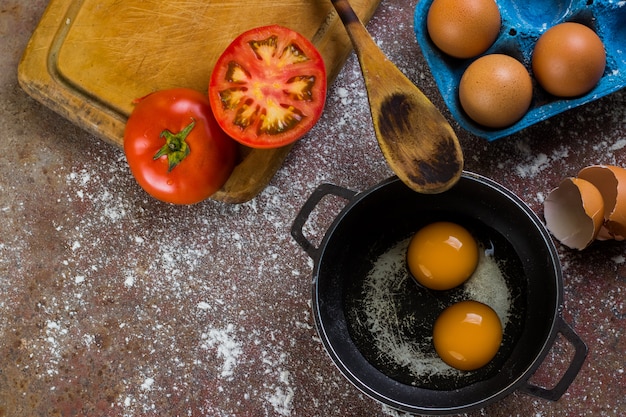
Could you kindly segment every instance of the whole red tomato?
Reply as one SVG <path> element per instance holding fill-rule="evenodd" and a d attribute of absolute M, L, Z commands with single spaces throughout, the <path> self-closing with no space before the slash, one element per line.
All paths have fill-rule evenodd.
<path fill-rule="evenodd" d="M 218 59 L 213 70 L 209 85 L 209 96 L 212 109 L 218 122 L 224 131 L 242 144 L 255 148 L 275 148 L 294 142 L 310 130 L 319 119 L 325 105 L 327 85 L 325 65 L 320 53 L 307 38 L 288 28 L 276 25 L 254 28 L 235 38 Z"/>
<path fill-rule="evenodd" d="M 234 167 L 236 155 L 236 142 L 226 135 L 216 122 L 211 110 L 207 96 L 195 90 L 180 88 L 154 92 L 138 101 L 126 124 L 124 135 L 124 149 L 130 169 L 137 182 L 147 193 L 160 200 L 176 204 L 194 204 L 207 198 L 220 189 L 229 177 Z"/>

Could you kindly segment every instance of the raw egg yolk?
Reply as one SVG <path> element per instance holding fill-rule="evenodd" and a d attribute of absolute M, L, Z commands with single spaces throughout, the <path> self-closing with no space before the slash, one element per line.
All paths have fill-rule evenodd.
<path fill-rule="evenodd" d="M 482 303 L 475 301 L 462 301 L 445 309 L 436 320 L 433 329 L 433 341 L 436 352 L 445 363 L 460 370 L 468 371 L 478 369 L 491 361 L 498 351 L 502 340 L 502 326 L 499 318 L 493 309 Z"/>
<path fill-rule="evenodd" d="M 478 263 L 478 246 L 476 241 L 467 229 L 455 223 L 442 221 L 429 224 L 418 231 L 411 239 L 407 252 L 407 263 L 409 270 L 418 283 L 428 288 L 436 290 L 448 290 L 460 285 L 469 278 L 474 271 Z"/>

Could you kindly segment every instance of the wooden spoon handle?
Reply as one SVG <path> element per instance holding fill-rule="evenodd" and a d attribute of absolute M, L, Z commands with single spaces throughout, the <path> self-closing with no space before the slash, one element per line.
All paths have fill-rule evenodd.
<path fill-rule="evenodd" d="M 369 53 L 375 54 L 378 58 L 383 57 L 386 61 L 386 58 L 382 52 L 378 47 L 361 21 L 347 0 L 331 0 L 333 5 L 344 25 L 351 40 L 357 56 L 359 56 L 367 49 Z"/>
<path fill-rule="evenodd" d="M 365 83 L 368 93 L 369 100 L 374 112 L 381 106 L 381 100 L 396 93 L 401 93 L 409 89 L 416 89 L 415 85 L 392 63 L 377 45 L 347 0 L 331 0 L 347 31 L 362 69 Z M 430 102 L 427 98 L 423 96 L 423 101 Z M 389 82 L 392 78 L 394 82 Z"/>

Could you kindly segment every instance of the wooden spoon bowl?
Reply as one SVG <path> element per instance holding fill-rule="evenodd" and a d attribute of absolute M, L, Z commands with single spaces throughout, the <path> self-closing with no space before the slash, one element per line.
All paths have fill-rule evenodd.
<path fill-rule="evenodd" d="M 458 139 L 449 123 L 432 103 L 384 54 L 375 43 L 347 0 L 332 0 L 333 5 L 342 21 L 350 38 L 361 66 L 369 101 L 375 132 L 380 148 L 390 167 L 403 183 L 415 191 L 430 194 L 444 192 L 454 185 L 460 178 L 463 167 L 463 155 Z"/>

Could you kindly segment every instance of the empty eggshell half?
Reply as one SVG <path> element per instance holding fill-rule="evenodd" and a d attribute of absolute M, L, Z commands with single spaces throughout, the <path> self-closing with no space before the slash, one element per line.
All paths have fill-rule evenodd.
<path fill-rule="evenodd" d="M 604 203 L 600 191 L 589 181 L 578 178 L 565 178 L 558 187 L 551 191 L 544 202 L 544 215 L 546 222 L 546 226 L 556 239 L 569 248 L 581 250 L 587 247 L 596 239 L 604 221 Z"/>
<path fill-rule="evenodd" d="M 603 240 L 609 239 L 622 240 L 626 237 L 626 169 L 617 166 L 603 165 L 595 165 L 584 168 L 579 172 L 578 177 L 592 183 L 601 193 L 604 203 L 604 224 L 597 238 Z"/>

